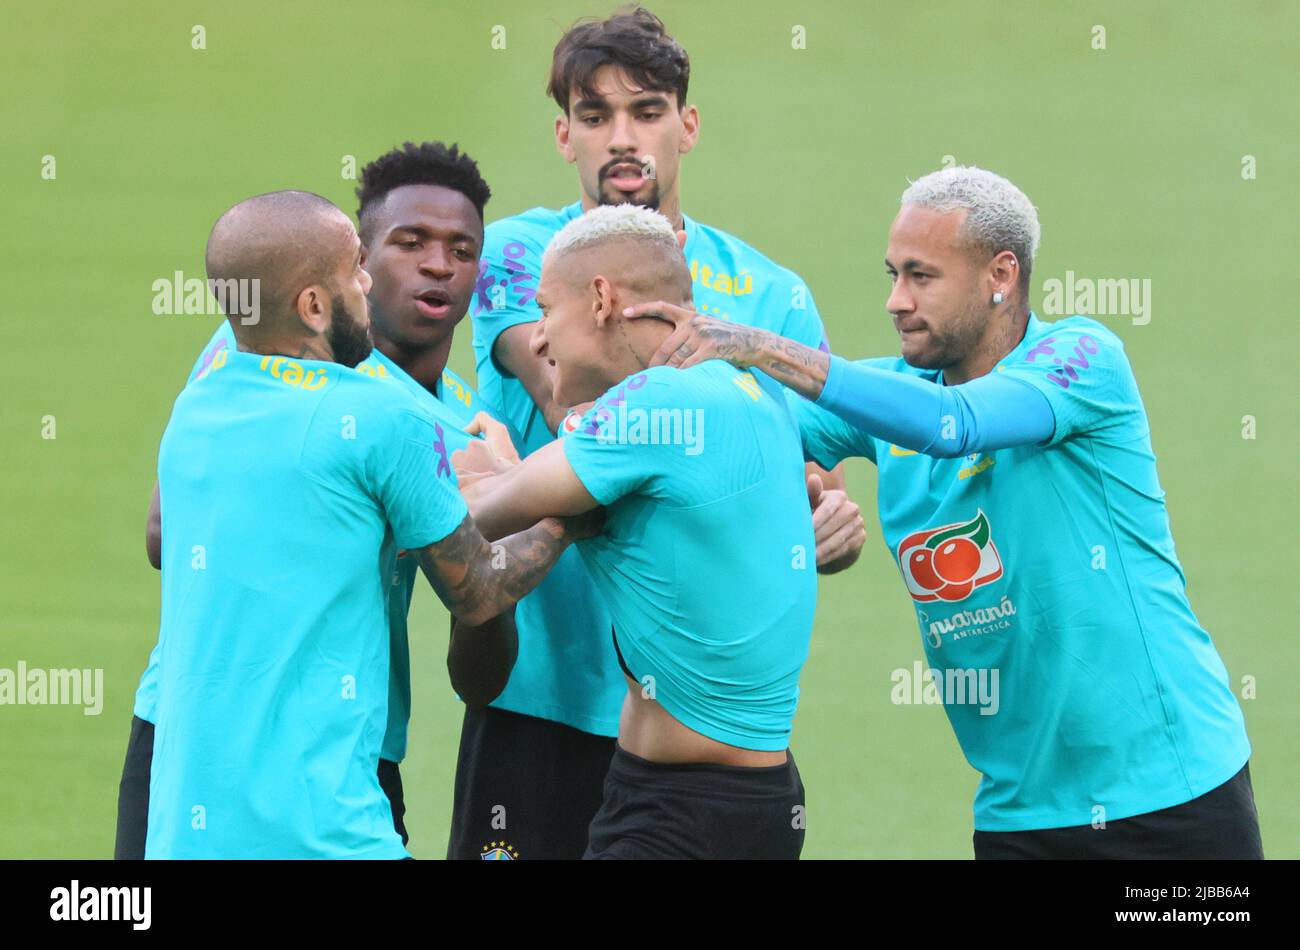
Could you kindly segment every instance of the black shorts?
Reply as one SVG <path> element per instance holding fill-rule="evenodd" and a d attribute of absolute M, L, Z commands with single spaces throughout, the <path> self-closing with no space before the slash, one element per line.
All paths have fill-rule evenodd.
<path fill-rule="evenodd" d="M 154 724 L 133 716 L 119 792 L 116 838 L 114 860 L 143 860 L 147 834 L 151 768 L 155 729 Z M 403 821 L 405 808 L 401 780 L 397 763 L 380 758 L 378 770 L 380 784 L 390 801 L 395 828 L 405 846 L 409 839 Z"/>
<path fill-rule="evenodd" d="M 593 735 L 556 722 L 490 707 L 474 709 L 466 706 L 457 763 L 448 859 L 581 859 L 587 846 L 588 825 L 601 804 L 603 784 L 615 746 L 615 738 Z"/>
<path fill-rule="evenodd" d="M 398 763 L 381 758 L 378 764 L 378 777 L 382 789 L 389 800 L 395 829 L 399 835 L 404 846 L 408 843 L 409 837 L 404 824 L 405 805 L 403 788 Z"/>
<path fill-rule="evenodd" d="M 754 768 L 704 764 L 668 765 L 650 762 L 617 748 L 606 779 L 604 801 L 591 827 L 587 859 L 798 859 L 805 837 L 805 791 L 792 755 L 784 765 Z"/>
<path fill-rule="evenodd" d="M 1232 779 L 1217 788 L 1183 804 L 1124 819 L 1106 822 L 1104 828 L 1089 825 L 1014 832 L 974 831 L 974 850 L 976 859 L 1263 859 L 1263 852 L 1248 763 Z"/>
<path fill-rule="evenodd" d="M 119 792 L 114 860 L 142 860 L 144 856 L 147 828 L 151 767 L 155 728 L 153 724 L 133 715 Z"/>

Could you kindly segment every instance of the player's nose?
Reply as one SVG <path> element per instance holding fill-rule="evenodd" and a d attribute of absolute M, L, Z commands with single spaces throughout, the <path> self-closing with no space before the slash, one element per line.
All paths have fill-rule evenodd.
<path fill-rule="evenodd" d="M 544 329 L 544 320 L 540 320 L 536 322 L 530 341 L 530 348 L 535 355 L 540 358 L 546 356 L 547 350 L 547 344 Z"/>
<path fill-rule="evenodd" d="M 442 278 L 450 277 L 453 272 L 452 259 L 440 242 L 432 242 L 428 252 L 420 258 L 419 265 L 421 271 Z"/>
<path fill-rule="evenodd" d="M 363 293 L 363 294 L 367 294 L 370 292 L 373 282 L 372 276 L 370 274 L 365 268 L 361 268 L 360 273 L 360 281 Z"/>
<path fill-rule="evenodd" d="M 615 112 L 611 121 L 610 136 L 608 147 L 611 152 L 615 154 L 635 152 L 637 143 L 632 118 L 627 112 L 621 110 Z"/>
<path fill-rule="evenodd" d="M 886 310 L 893 315 L 910 312 L 915 309 L 914 301 L 906 289 L 903 280 L 899 279 L 895 281 L 886 303 Z"/>

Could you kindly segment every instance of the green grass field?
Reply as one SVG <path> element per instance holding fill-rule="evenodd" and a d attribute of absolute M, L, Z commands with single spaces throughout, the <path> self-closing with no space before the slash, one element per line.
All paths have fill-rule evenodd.
<path fill-rule="evenodd" d="M 1300 340 L 1288 291 L 1299 241 L 1300 100 L 1294 94 L 1297 3 L 710 3 L 652 3 L 693 57 L 692 99 L 702 110 L 702 142 L 683 167 L 684 210 L 731 231 L 802 274 L 814 292 L 836 350 L 850 358 L 896 352 L 882 264 L 886 232 L 905 183 L 952 157 L 1005 173 L 1038 204 L 1045 234 L 1034 272 L 1035 305 L 1049 277 L 1151 279 L 1152 321 L 1104 318 L 1124 339 L 1145 399 L 1191 603 L 1219 646 L 1235 684 L 1254 676 L 1257 698 L 1244 700 L 1267 855 L 1300 857 L 1297 596 L 1297 404 L 1287 362 Z M 242 197 L 282 187 L 310 188 L 355 211 L 345 155 L 362 163 L 407 138 L 457 141 L 477 158 L 494 192 L 488 219 L 577 198 L 576 177 L 552 149 L 554 106 L 543 93 L 552 48 L 563 27 L 580 15 L 609 12 L 604 4 L 491 0 L 477 5 L 151 2 L 23 5 L 0 40 L 0 180 L 5 181 L 0 259 L 4 331 L 0 666 L 103 668 L 106 697 L 98 717 L 69 706 L 0 706 L 0 857 L 110 857 L 117 787 L 136 685 L 157 632 L 159 577 L 145 563 L 142 534 L 158 445 L 173 399 L 215 319 L 153 314 L 151 283 L 178 270 L 200 276 L 205 236 L 218 213 Z M 874 469 L 850 462 L 850 488 L 868 511 L 869 545 L 853 571 L 825 580 L 793 743 L 810 797 L 806 857 L 969 857 L 975 772 L 963 760 L 940 707 L 892 705 L 890 672 L 922 657 L 914 614 L 874 519 Z M 460 710 L 444 674 L 446 614 L 426 586 L 412 616 L 415 711 L 405 778 L 413 854 L 432 859 L 445 851 Z M 451 366 L 473 378 L 468 320 L 459 333 Z M 206 50 L 191 48 L 193 26 L 206 28 Z M 1106 27 L 1106 50 L 1093 49 L 1093 26 Z M 791 49 L 794 26 L 806 28 L 806 49 Z M 495 25 L 506 27 L 506 49 L 491 48 Z M 56 439 L 42 438 L 43 417 L 54 416 Z M 1245 415 L 1254 416 L 1257 438 L 1242 438 Z M 1256 178 L 1243 178 L 1243 156 L 1255 157 Z"/>

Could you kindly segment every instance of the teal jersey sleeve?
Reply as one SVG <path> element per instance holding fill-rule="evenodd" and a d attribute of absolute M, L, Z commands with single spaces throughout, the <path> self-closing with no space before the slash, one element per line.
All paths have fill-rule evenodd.
<path fill-rule="evenodd" d="M 397 545 L 402 548 L 419 549 L 443 539 L 457 529 L 469 512 L 455 487 L 450 468 L 445 463 L 444 436 L 439 433 L 435 422 L 419 409 L 403 409 L 394 415 L 384 442 L 374 446 L 367 468 L 375 492 L 387 515 Z"/>
<path fill-rule="evenodd" d="M 487 226 L 473 308 L 473 319 L 476 339 L 490 355 L 500 334 L 513 326 L 537 321 L 542 317 L 535 298 L 546 238 L 540 237 L 511 219 Z M 505 368 L 499 365 L 493 356 L 493 364 L 504 377 L 514 378 Z"/>
<path fill-rule="evenodd" d="M 438 423 L 404 387 L 341 368 L 343 374 L 313 418 L 311 431 L 303 446 L 303 463 L 308 476 L 340 467 L 340 453 L 344 453 L 344 464 L 352 473 L 352 491 L 374 500 L 390 525 L 395 543 L 401 548 L 418 549 L 443 539 L 455 530 L 469 513 L 455 485 L 443 430 L 440 434 Z"/>
<path fill-rule="evenodd" d="M 793 391 L 786 389 L 786 399 L 799 429 L 805 458 L 828 470 L 833 468 L 846 458 L 863 457 L 876 462 L 875 442 L 866 432 L 854 426 L 839 416 L 819 406 Z"/>
<path fill-rule="evenodd" d="M 1035 340 L 1023 352 L 1023 357 L 1000 368 L 1003 375 L 1029 383 L 1047 398 L 1055 418 L 1055 428 L 1049 444 L 1056 444 L 1073 436 L 1093 434 L 1115 441 L 1126 441 L 1148 435 L 1148 428 L 1136 381 L 1120 340 L 1115 334 L 1097 322 L 1085 318 L 1076 317 L 1054 323 L 1051 335 Z"/>
<path fill-rule="evenodd" d="M 601 396 L 585 414 L 575 430 L 564 438 L 565 454 L 579 479 L 590 494 L 604 506 L 630 494 L 653 490 L 654 483 L 665 474 L 668 446 L 645 444 L 642 440 L 630 438 L 627 429 L 628 409 L 645 412 L 652 408 L 665 408 L 674 401 L 670 377 L 651 371 L 630 377 Z"/>

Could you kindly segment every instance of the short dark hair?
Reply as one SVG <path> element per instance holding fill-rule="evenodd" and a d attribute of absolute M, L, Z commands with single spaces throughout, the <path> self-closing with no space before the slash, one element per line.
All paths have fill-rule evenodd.
<path fill-rule="evenodd" d="M 611 65 L 622 68 L 632 82 L 642 89 L 676 93 L 678 108 L 685 105 L 690 72 L 689 58 L 685 50 L 668 34 L 662 20 L 643 7 L 637 5 L 619 10 L 604 20 L 582 20 L 569 29 L 555 47 L 547 91 L 567 116 L 571 93 L 576 89 L 583 98 L 596 98 L 593 82 L 595 74 L 602 66 Z"/>
<path fill-rule="evenodd" d="M 449 147 L 440 142 L 425 142 L 418 144 L 407 142 L 393 149 L 366 165 L 362 170 L 356 194 L 359 202 L 357 216 L 363 240 L 368 238 L 366 216 L 367 209 L 377 203 L 381 203 L 392 189 L 408 185 L 437 185 L 460 192 L 473 204 L 482 220 L 485 206 L 491 195 L 490 189 L 478 170 L 477 163 L 454 144 Z"/>

